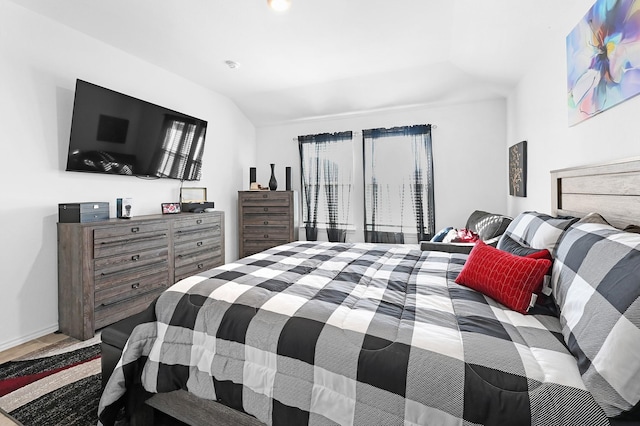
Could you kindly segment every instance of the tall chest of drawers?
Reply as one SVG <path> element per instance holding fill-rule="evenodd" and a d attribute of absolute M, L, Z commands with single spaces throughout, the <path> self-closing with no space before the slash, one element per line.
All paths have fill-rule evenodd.
<path fill-rule="evenodd" d="M 278 245 L 297 240 L 298 236 L 298 220 L 297 193 L 293 191 L 238 191 L 239 235 L 239 258 L 245 257 Z"/>
<path fill-rule="evenodd" d="M 84 340 L 93 337 L 96 330 L 142 310 L 165 289 L 178 280 L 224 263 L 224 216 L 222 212 L 198 214 L 160 215 L 141 216 L 131 219 L 113 219 L 101 222 L 85 223 L 58 223 L 58 284 L 59 328 L 62 333 Z"/>

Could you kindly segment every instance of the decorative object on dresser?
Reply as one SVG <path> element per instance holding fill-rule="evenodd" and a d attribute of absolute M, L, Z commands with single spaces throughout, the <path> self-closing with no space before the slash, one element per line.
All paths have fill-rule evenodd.
<path fill-rule="evenodd" d="M 109 219 L 109 202 L 85 202 L 83 203 L 63 203 L 59 204 L 59 223 L 85 223 L 101 221 Z"/>
<path fill-rule="evenodd" d="M 174 214 L 181 213 L 181 204 L 176 202 L 172 202 L 174 203 L 162 203 L 161 205 L 161 209 L 163 214 Z"/>
<path fill-rule="evenodd" d="M 256 171 L 257 171 L 256 167 L 250 167 L 249 174 L 249 178 L 250 188 L 252 187 L 255 182 L 256 184 Z"/>
<path fill-rule="evenodd" d="M 245 257 L 278 245 L 293 241 L 298 239 L 298 224 L 297 193 L 293 191 L 238 191 L 239 236 L 239 257 Z"/>
<path fill-rule="evenodd" d="M 181 212 L 200 213 L 214 209 L 214 202 L 207 201 L 207 189 L 203 187 L 194 187 L 190 188 L 181 188 L 180 192 L 181 204 Z"/>
<path fill-rule="evenodd" d="M 286 184 L 285 189 L 288 191 L 292 190 L 292 174 L 291 176 L 292 171 L 291 167 L 287 166 L 286 168 L 285 166 L 285 180 Z"/>
<path fill-rule="evenodd" d="M 133 217 L 133 198 L 117 198 L 116 203 L 117 208 L 116 209 L 118 218 L 124 218 L 129 219 Z"/>
<path fill-rule="evenodd" d="M 126 222 L 114 219 L 96 223 L 58 223 L 58 280 L 59 328 L 62 333 L 83 340 L 93 337 L 96 330 L 143 310 L 158 294 L 176 281 L 224 263 L 224 212 L 213 212 L 196 215 L 179 214 L 138 216 Z"/>
<path fill-rule="evenodd" d="M 277 188 L 277 181 L 275 177 L 275 164 L 271 163 L 273 164 L 270 164 L 271 172 L 271 174 L 269 182 L 269 189 L 273 191 L 275 191 Z"/>

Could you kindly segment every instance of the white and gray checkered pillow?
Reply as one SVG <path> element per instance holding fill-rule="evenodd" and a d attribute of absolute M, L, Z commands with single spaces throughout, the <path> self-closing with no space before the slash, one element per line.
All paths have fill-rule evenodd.
<path fill-rule="evenodd" d="M 546 214 L 533 211 L 528 211 L 520 214 L 511 222 L 505 231 L 502 238 L 509 238 L 523 245 L 536 249 L 547 249 L 553 256 L 559 240 L 566 229 L 578 220 L 578 218 L 570 217 L 554 217 Z"/>
<path fill-rule="evenodd" d="M 640 235 L 621 231 L 608 225 L 595 223 L 576 223 L 566 231 L 558 245 L 552 275 L 553 293 L 559 308 L 564 340 L 576 359 L 585 385 L 609 417 L 617 416 L 640 406 Z"/>

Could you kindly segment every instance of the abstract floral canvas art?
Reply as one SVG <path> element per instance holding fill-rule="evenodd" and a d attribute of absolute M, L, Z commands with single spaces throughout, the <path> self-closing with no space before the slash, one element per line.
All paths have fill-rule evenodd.
<path fill-rule="evenodd" d="M 566 38 L 569 125 L 574 125 L 618 104 L 640 93 L 640 0 L 598 0 Z"/>
<path fill-rule="evenodd" d="M 514 145 L 509 148 L 509 194 L 513 196 L 523 197 L 527 196 L 526 190 L 527 172 L 527 141 L 523 141 Z"/>

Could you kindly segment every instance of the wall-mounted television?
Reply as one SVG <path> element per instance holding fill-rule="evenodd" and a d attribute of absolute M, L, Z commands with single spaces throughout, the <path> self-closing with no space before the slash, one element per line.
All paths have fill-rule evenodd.
<path fill-rule="evenodd" d="M 75 171 L 177 179 L 190 181 L 200 179 L 207 124 L 206 121 L 187 115 L 78 79 L 76 85 L 66 171 Z"/>

